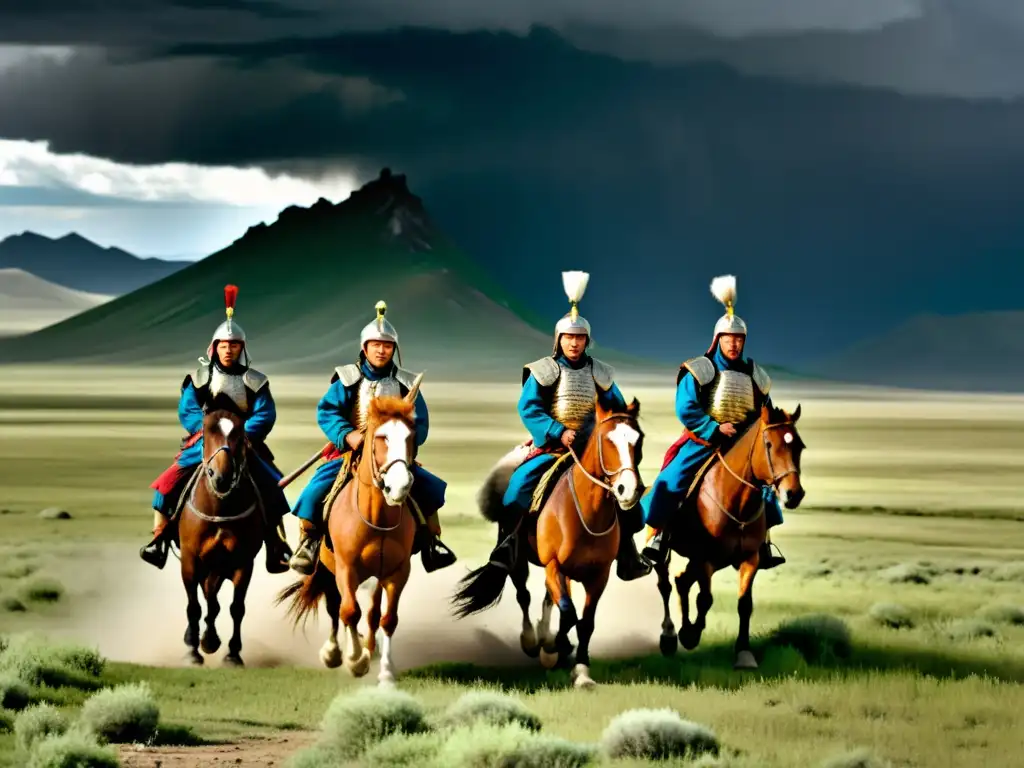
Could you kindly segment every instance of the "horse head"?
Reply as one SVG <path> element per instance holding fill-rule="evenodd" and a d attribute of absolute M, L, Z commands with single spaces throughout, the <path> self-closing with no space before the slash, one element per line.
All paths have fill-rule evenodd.
<path fill-rule="evenodd" d="M 629 510 L 637 504 L 645 490 L 639 471 L 642 455 L 644 434 L 639 425 L 639 401 L 635 398 L 623 409 L 606 410 L 599 401 L 596 406 L 595 421 L 586 453 L 596 452 L 596 464 L 600 475 L 622 510 Z"/>
<path fill-rule="evenodd" d="M 760 416 L 764 448 L 760 462 L 755 454 L 753 469 L 756 477 L 764 483 L 774 486 L 779 496 L 780 503 L 788 509 L 794 509 L 799 506 L 805 495 L 800 478 L 800 459 L 805 446 L 796 428 L 801 409 L 799 404 L 792 415 L 781 409 L 763 407 Z"/>
<path fill-rule="evenodd" d="M 364 458 L 369 458 L 373 483 L 382 493 L 387 504 L 391 506 L 402 505 L 409 493 L 413 483 L 412 464 L 416 451 L 415 434 L 415 404 L 423 374 L 419 373 L 406 397 L 375 397 L 369 406 L 366 440 L 363 446 Z"/>
<path fill-rule="evenodd" d="M 236 413 L 226 410 L 210 411 L 203 419 L 203 471 L 205 480 L 211 493 L 218 498 L 224 498 L 236 488 L 245 470 L 246 464 L 246 439 L 243 421 Z"/>

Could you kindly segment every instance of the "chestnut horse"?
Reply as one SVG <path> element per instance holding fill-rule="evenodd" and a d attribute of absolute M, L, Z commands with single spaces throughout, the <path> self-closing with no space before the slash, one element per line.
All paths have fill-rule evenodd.
<path fill-rule="evenodd" d="M 800 481 L 800 457 L 805 446 L 794 426 L 800 417 L 800 406 L 793 414 L 765 405 L 759 418 L 742 433 L 724 455 L 719 454 L 701 482 L 695 503 L 693 499 L 685 500 L 671 524 L 670 535 L 671 549 L 689 560 L 685 571 L 676 576 L 675 583 L 680 599 L 683 625 L 677 639 L 689 651 L 698 646 L 713 599 L 711 589 L 712 575 L 730 564 L 739 571 L 738 604 L 739 630 L 734 649 L 736 669 L 756 669 L 758 665 L 750 650 L 749 629 L 753 605 L 753 584 L 759 562 L 759 550 L 766 537 L 764 489 L 773 488 L 784 508 L 795 509 L 801 502 L 805 493 Z M 662 563 L 655 568 L 664 609 L 660 647 L 665 656 L 676 653 L 677 640 L 669 609 L 672 586 L 669 580 L 670 551 Z M 689 617 L 689 593 L 694 582 L 699 585 L 696 621 L 691 623 Z"/>
<path fill-rule="evenodd" d="M 567 662 L 572 649 L 567 633 L 576 626 L 578 644 L 572 676 L 576 688 L 591 687 L 589 645 L 594 631 L 596 611 L 618 552 L 621 531 L 617 511 L 635 507 L 644 491 L 638 468 L 642 454 L 643 433 L 638 424 L 639 404 L 635 398 L 623 411 L 606 411 L 598 402 L 594 424 L 580 457 L 573 451 L 573 465 L 558 478 L 538 515 L 520 523 L 517 530 L 518 543 L 515 566 L 511 573 L 491 562 L 465 575 L 451 601 L 458 619 L 486 609 L 499 602 L 507 578 L 511 576 L 522 612 L 521 647 L 530 656 L 540 655 L 542 664 L 549 669 Z M 527 586 L 529 564 L 544 568 L 546 588 L 541 617 L 535 632 L 529 616 L 530 596 Z M 578 618 L 569 589 L 569 579 L 580 582 L 587 592 L 582 618 Z M 558 606 L 560 621 L 556 637 L 550 635 L 550 618 L 553 606 Z"/>
<path fill-rule="evenodd" d="M 241 626 L 245 611 L 245 599 L 254 568 L 254 559 L 263 545 L 265 523 L 259 494 L 248 468 L 249 446 L 241 417 L 228 410 L 216 410 L 207 414 L 203 421 L 203 457 L 199 477 L 190 482 L 177 524 L 182 578 L 188 600 L 187 609 L 188 625 L 184 637 L 192 664 L 200 665 L 205 662 L 198 649 L 207 654 L 217 653 L 221 644 L 215 625 L 220 609 L 218 594 L 225 580 L 230 578 L 234 588 L 230 611 L 234 626 L 225 663 L 241 667 Z M 202 612 L 197 594 L 201 584 L 207 605 L 206 628 L 200 641 L 199 624 Z"/>
<path fill-rule="evenodd" d="M 405 397 L 375 397 L 369 406 L 365 438 L 353 460 L 358 462 L 353 480 L 348 482 L 331 504 L 328 521 L 331 549 L 322 541 L 319 560 L 313 573 L 282 590 L 276 603 L 291 599 L 289 610 L 296 626 L 315 611 L 323 598 L 331 621 L 331 632 L 320 652 L 321 662 L 330 669 L 342 664 L 342 653 L 338 643 L 339 621 L 346 633 L 345 666 L 354 677 L 363 677 L 369 670 L 378 628 L 384 629 L 378 684 L 393 685 L 395 681 L 391 641 L 398 624 L 398 602 L 410 575 L 413 544 L 417 524 L 407 500 L 413 481 L 411 468 L 415 453 L 415 402 L 423 376 L 421 372 Z M 362 614 L 356 595 L 358 587 L 372 577 L 377 579 L 367 617 L 368 630 L 365 647 L 357 629 Z M 381 617 L 381 603 L 383 594 L 387 594 L 387 610 Z"/>

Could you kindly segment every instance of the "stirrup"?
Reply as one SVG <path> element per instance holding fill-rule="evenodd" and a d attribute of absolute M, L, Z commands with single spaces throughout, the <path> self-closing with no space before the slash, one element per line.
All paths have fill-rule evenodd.
<path fill-rule="evenodd" d="M 420 554 L 424 570 L 428 573 L 447 567 L 455 563 L 457 560 L 455 553 L 449 548 L 438 538 L 432 537 L 425 542 Z"/>

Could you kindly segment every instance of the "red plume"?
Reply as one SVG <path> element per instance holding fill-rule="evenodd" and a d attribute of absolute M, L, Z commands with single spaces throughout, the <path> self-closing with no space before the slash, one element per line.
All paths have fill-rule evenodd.
<path fill-rule="evenodd" d="M 226 308 L 233 310 L 237 299 L 238 291 L 238 286 L 229 284 L 224 287 L 225 304 Z"/>

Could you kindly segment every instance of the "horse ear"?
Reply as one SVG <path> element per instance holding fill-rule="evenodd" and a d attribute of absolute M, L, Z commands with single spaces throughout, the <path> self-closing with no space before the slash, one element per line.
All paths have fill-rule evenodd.
<path fill-rule="evenodd" d="M 640 409 L 640 404 L 637 398 L 635 396 L 627 407 L 627 413 L 636 419 L 639 415 Z"/>
<path fill-rule="evenodd" d="M 416 377 L 405 398 L 405 401 L 409 403 L 415 403 L 424 374 L 422 371 Z"/>
<path fill-rule="evenodd" d="M 799 420 L 801 411 L 801 406 L 799 403 L 797 407 L 793 413 L 791 418 L 794 423 Z"/>

